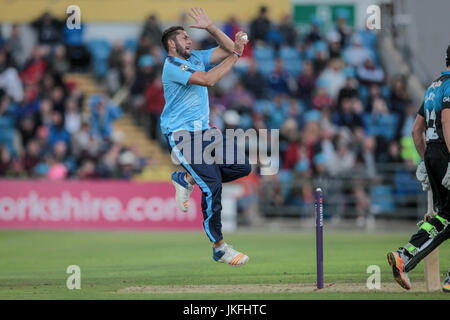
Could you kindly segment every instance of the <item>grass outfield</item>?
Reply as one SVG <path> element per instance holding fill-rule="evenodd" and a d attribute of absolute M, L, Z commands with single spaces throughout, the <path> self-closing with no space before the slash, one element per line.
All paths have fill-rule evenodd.
<path fill-rule="evenodd" d="M 151 232 L 101 232 L 41 231 L 0 231 L 0 299 L 450 299 L 450 294 L 418 292 L 421 283 L 423 289 L 423 263 L 409 274 L 414 288 L 410 291 L 402 290 L 394 281 L 386 260 L 386 251 L 398 248 L 409 239 L 409 233 L 396 234 L 324 233 L 324 267 L 326 284 L 335 283 L 332 287 L 318 291 L 312 291 L 315 280 L 315 239 L 313 233 L 235 233 L 227 237 L 228 242 L 249 255 L 251 261 L 240 269 L 212 262 L 210 243 L 202 232 Z M 366 270 L 369 265 L 379 265 L 381 269 L 381 290 L 369 291 L 364 287 L 368 276 Z M 78 265 L 81 269 L 81 290 L 67 290 L 66 285 L 68 265 Z M 448 243 L 444 243 L 440 249 L 441 274 L 445 273 L 448 267 L 450 250 Z M 244 286 L 241 292 L 214 292 L 210 285 L 225 285 Z M 254 288 L 260 284 L 267 284 L 263 288 L 281 287 L 277 292 L 246 292 L 246 288 Z M 297 292 L 290 292 L 288 288 L 297 286 L 305 286 Z M 172 293 L 165 293 L 161 288 L 171 288 Z M 202 292 L 202 286 L 213 292 Z M 191 293 L 191 285 L 197 285 L 196 289 Z"/>

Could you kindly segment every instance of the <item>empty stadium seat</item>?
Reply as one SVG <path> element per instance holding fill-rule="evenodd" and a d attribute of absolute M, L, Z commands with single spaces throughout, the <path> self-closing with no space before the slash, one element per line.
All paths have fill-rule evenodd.
<path fill-rule="evenodd" d="M 107 72 L 108 68 L 108 58 L 111 50 L 111 46 L 107 40 L 101 39 L 94 39 L 88 42 L 88 47 L 93 59 L 92 64 L 94 71 L 95 75 L 100 78 L 105 76 Z"/>
<path fill-rule="evenodd" d="M 395 210 L 395 206 L 392 187 L 388 185 L 378 185 L 371 187 L 370 192 L 371 200 L 371 207 L 370 211 L 375 214 L 384 213 L 391 213 Z"/>
<path fill-rule="evenodd" d="M 367 130 L 367 134 L 373 136 L 382 136 L 391 141 L 394 137 L 396 132 L 398 119 L 398 115 L 391 113 L 389 114 L 385 114 L 374 117 L 370 114 L 363 114 L 363 121 Z"/>
<path fill-rule="evenodd" d="M 253 53 L 254 58 L 256 61 L 258 66 L 258 70 L 263 74 L 267 76 L 271 73 L 274 68 L 275 61 L 273 60 L 275 59 L 274 52 L 273 48 L 267 45 L 262 45 L 264 46 L 255 46 Z"/>
<path fill-rule="evenodd" d="M 285 68 L 287 72 L 291 75 L 295 77 L 298 77 L 302 69 L 302 62 L 299 51 L 294 47 L 282 46 L 284 47 L 280 48 L 279 55 L 283 62 Z"/>
<path fill-rule="evenodd" d="M 131 52 L 135 52 L 137 47 L 137 40 L 134 38 L 129 38 L 124 41 L 124 46 L 126 50 Z"/>

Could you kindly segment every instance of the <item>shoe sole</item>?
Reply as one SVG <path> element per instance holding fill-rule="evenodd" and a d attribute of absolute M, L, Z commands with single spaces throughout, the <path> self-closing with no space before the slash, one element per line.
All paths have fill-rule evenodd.
<path fill-rule="evenodd" d="M 223 261 L 218 260 L 217 262 L 221 263 L 225 263 L 233 267 L 240 267 L 248 263 L 249 259 L 250 260 L 248 256 L 247 255 L 247 259 L 243 262 L 239 264 L 235 264 L 227 263 Z"/>
<path fill-rule="evenodd" d="M 247 259 L 244 261 L 242 263 L 233 265 L 234 264 L 229 264 L 230 266 L 235 267 L 241 267 L 248 263 L 249 259 L 247 256 Z"/>
<path fill-rule="evenodd" d="M 403 288 L 410 291 L 411 287 L 407 283 L 403 276 L 402 272 L 400 272 L 398 266 L 397 259 L 394 253 L 391 252 L 387 254 L 387 256 L 388 262 L 392 269 L 394 278 L 399 285 Z M 400 263 L 400 270 L 401 268 L 402 267 Z"/>

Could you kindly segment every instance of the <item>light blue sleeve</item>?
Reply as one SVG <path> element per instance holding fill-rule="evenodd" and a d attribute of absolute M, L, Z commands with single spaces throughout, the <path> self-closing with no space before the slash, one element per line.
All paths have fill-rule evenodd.
<path fill-rule="evenodd" d="M 450 80 L 448 80 L 444 82 L 443 87 L 442 104 L 442 108 L 450 108 Z"/>
<path fill-rule="evenodd" d="M 195 50 L 195 52 L 197 55 L 201 60 L 205 66 L 205 71 L 208 71 L 212 66 L 210 63 L 211 54 L 216 47 L 206 50 Z"/>
<path fill-rule="evenodd" d="M 163 74 L 163 81 L 175 82 L 176 83 L 183 85 L 187 85 L 190 77 L 195 71 L 184 64 L 177 62 L 173 62 L 175 63 L 166 63 L 164 67 Z"/>

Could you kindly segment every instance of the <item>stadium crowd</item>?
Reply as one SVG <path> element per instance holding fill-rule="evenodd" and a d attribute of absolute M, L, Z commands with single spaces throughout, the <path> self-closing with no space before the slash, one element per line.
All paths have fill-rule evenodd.
<path fill-rule="evenodd" d="M 56 180 L 68 178 L 88 179 L 97 178 L 117 178 L 130 179 L 144 164 L 134 151 L 122 145 L 120 135 L 113 133 L 112 122 L 121 116 L 123 110 L 106 95 L 98 94 L 86 97 L 77 84 L 64 79 L 67 72 L 89 71 L 90 53 L 83 42 L 82 29 L 69 30 L 65 24 L 46 12 L 30 24 L 36 33 L 36 43 L 33 47 L 29 56 L 24 56 L 24 39 L 20 38 L 19 25 L 13 25 L 8 38 L 0 37 L 0 176 L 14 178 L 24 177 L 41 178 Z M 88 99 L 89 112 L 83 112 L 84 99 Z"/>
<path fill-rule="evenodd" d="M 268 206 L 294 205 L 311 208 L 315 183 L 321 179 L 350 182 L 342 186 L 354 201 L 359 215 L 374 209 L 370 198 L 377 189 L 381 196 L 384 190 L 370 187 L 384 184 L 386 179 L 393 179 L 396 195 L 411 195 L 419 190 L 412 171 L 417 158 L 410 135 L 417 108 L 410 100 L 404 77 L 389 78 L 381 65 L 377 47 L 378 33 L 368 30 L 355 30 L 348 25 L 348 14 L 344 11 L 339 13 L 334 29 L 324 30 L 324 22 L 317 18 L 312 20 L 308 29 L 300 33 L 287 13 L 278 23 L 269 19 L 267 8 L 261 7 L 256 17 L 248 25 L 240 24 L 234 16 L 223 23 L 222 29 L 231 39 L 240 30 L 248 31 L 250 42 L 241 58 L 232 71 L 214 87 L 210 88 L 211 124 L 220 129 L 231 128 L 280 129 L 280 172 L 274 176 L 256 176 L 253 181 L 262 185 L 263 198 Z M 162 25 L 153 14 L 145 21 L 138 38 L 109 44 L 106 40 L 83 42 L 83 28 L 74 33 L 49 14 L 45 14 L 31 24 L 36 30 L 38 42 L 29 57 L 23 57 L 16 25 L 7 39 L 0 38 L 0 176 L 18 176 L 61 178 L 130 178 L 146 164 L 139 160 L 135 152 L 123 146 L 112 130 L 111 123 L 121 115 L 123 109 L 134 115 L 137 123 L 145 127 L 150 139 L 158 140 L 163 147 L 166 141 L 160 136 L 159 117 L 164 106 L 161 70 L 166 54 L 161 45 Z M 86 97 L 72 84 L 63 81 L 65 72 L 90 70 L 106 87 L 110 96 Z M 190 34 L 197 49 L 209 49 L 217 44 L 205 31 L 189 29 L 188 15 L 183 12 L 179 22 Z M 124 88 L 129 94 L 123 106 L 114 105 L 110 97 Z M 82 116 L 83 99 L 90 99 L 89 119 Z M 379 174 L 380 168 L 393 168 L 393 178 Z M 342 203 L 342 212 L 347 205 Z"/>

